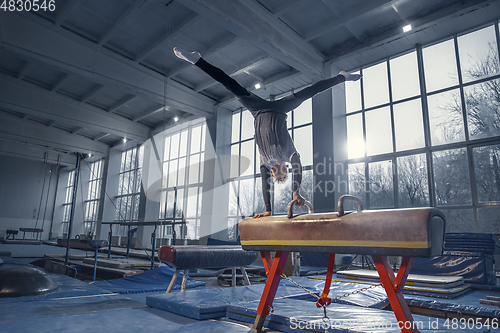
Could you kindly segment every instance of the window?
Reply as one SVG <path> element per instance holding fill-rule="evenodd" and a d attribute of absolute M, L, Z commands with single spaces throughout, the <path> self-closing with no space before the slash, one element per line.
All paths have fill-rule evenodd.
<path fill-rule="evenodd" d="M 483 77 L 493 75 L 499 73 L 497 46 L 494 26 L 492 25 L 483 29 L 458 37 L 457 42 L 458 42 L 460 63 L 463 83 L 477 80 Z"/>
<path fill-rule="evenodd" d="M 65 194 L 66 192 L 66 194 L 63 206 L 63 211 L 62 230 L 62 234 L 68 234 L 69 222 L 71 218 L 71 209 L 73 197 L 73 193 L 75 176 L 76 173 L 75 170 L 71 170 L 68 175 L 68 179 Z"/>
<path fill-rule="evenodd" d="M 396 151 L 401 151 L 425 147 L 424 146 L 424 141 L 423 120 L 421 104 L 421 99 L 414 99 L 406 102 L 395 104 L 393 108 L 394 119 Z"/>
<path fill-rule="evenodd" d="M 443 211 L 447 218 L 446 232 L 479 232 L 500 233 L 500 221 L 497 216 L 500 209 L 500 176 L 499 171 L 500 141 L 500 77 L 497 23 L 434 43 L 359 69 L 363 77 L 359 82 L 346 83 L 346 112 L 349 192 L 363 200 L 368 209 L 378 208 L 436 206 Z"/>
<path fill-rule="evenodd" d="M 175 234 L 176 238 L 185 239 L 200 239 L 200 222 L 201 214 L 203 175 L 205 156 L 205 140 L 207 128 L 205 122 L 199 122 L 182 129 L 165 137 L 165 148 L 163 154 L 163 170 L 162 193 L 159 217 L 159 221 L 172 222 L 182 224 L 164 225 L 159 227 L 158 234 L 160 238 L 171 238 Z"/>
<path fill-rule="evenodd" d="M 455 50 L 455 44 L 453 39 L 431 46 L 427 47 L 423 49 L 423 54 L 425 77 L 427 92 L 432 92 L 437 90 L 454 86 L 458 84 L 458 77 Z"/>
<path fill-rule="evenodd" d="M 90 177 L 87 198 L 85 201 L 85 210 L 84 231 L 86 235 L 93 235 L 94 233 L 95 222 L 97 217 L 101 192 L 103 173 L 103 160 L 99 160 L 90 164 Z"/>
<path fill-rule="evenodd" d="M 142 176 L 143 152 L 143 148 L 134 147 L 123 152 L 121 162 L 119 178 L 119 188 L 117 197 L 115 221 L 128 222 L 137 221 L 138 219 Z M 120 235 L 127 235 L 126 227 L 122 226 L 120 229 Z"/>
<path fill-rule="evenodd" d="M 459 142 L 465 140 L 465 134 L 462 108 L 460 100 L 460 93 L 458 89 L 454 89 L 445 92 L 431 95 L 427 97 L 429 118 L 430 125 L 431 143 L 434 145 L 439 145 L 448 143 Z"/>
<path fill-rule="evenodd" d="M 470 139 L 477 139 L 491 137 L 500 135 L 500 99 L 497 97 L 500 92 L 500 80 L 496 79 L 476 84 L 464 88 L 465 100 L 467 115 L 467 120 L 469 131 Z"/>
<path fill-rule="evenodd" d="M 259 152 L 254 139 L 254 120 L 248 109 L 233 113 L 232 120 L 232 132 L 228 218 L 228 229 L 229 239 L 235 240 L 238 235 L 237 224 L 243 218 L 250 217 L 257 213 L 261 213 L 266 210 L 262 193 L 262 180 L 260 174 L 260 159 Z M 294 110 L 290 111 L 287 116 L 287 125 L 291 136 L 294 141 L 296 149 L 300 154 L 303 171 L 300 192 L 305 199 L 312 202 L 313 176 L 312 165 L 313 161 L 312 148 L 312 102 L 309 98 Z M 271 185 L 271 204 L 274 215 L 287 214 L 287 207 L 292 197 L 292 171 L 291 168 L 286 183 Z M 306 206 L 295 209 L 299 213 L 307 212 Z"/>

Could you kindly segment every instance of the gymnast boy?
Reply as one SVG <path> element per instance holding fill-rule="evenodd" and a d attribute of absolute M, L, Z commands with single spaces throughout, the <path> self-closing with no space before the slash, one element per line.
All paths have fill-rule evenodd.
<path fill-rule="evenodd" d="M 270 195 L 271 181 L 271 174 L 276 182 L 281 183 L 286 180 L 288 173 L 288 164 L 293 168 L 293 198 L 298 206 L 304 205 L 305 199 L 300 195 L 299 190 L 302 179 L 302 167 L 300 157 L 288 132 L 286 120 L 287 112 L 298 107 L 302 102 L 327 89 L 345 81 L 356 81 L 362 76 L 358 74 L 352 74 L 342 71 L 337 76 L 320 81 L 300 91 L 280 99 L 272 101 L 267 101 L 257 96 L 242 86 L 220 69 L 205 61 L 198 52 L 187 52 L 175 47 L 174 52 L 177 57 L 195 65 L 229 90 L 244 107 L 249 110 L 254 118 L 255 139 L 260 155 L 260 167 L 263 195 L 267 212 L 255 214 L 254 218 L 258 218 L 272 215 Z"/>

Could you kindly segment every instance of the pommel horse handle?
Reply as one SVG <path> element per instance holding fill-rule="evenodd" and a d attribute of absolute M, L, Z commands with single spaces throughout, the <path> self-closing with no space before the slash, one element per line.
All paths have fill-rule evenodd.
<path fill-rule="evenodd" d="M 358 211 L 362 211 L 363 209 L 363 205 L 361 200 L 354 196 L 350 195 L 343 195 L 339 198 L 338 203 L 338 217 L 345 215 L 343 204 L 345 200 L 351 200 L 356 202 L 357 203 Z"/>
<path fill-rule="evenodd" d="M 287 218 L 290 219 L 293 217 L 293 207 L 297 202 L 297 200 L 293 200 L 289 203 L 288 208 Z M 308 208 L 308 213 L 311 214 L 313 213 L 313 207 L 311 203 L 309 201 L 305 200 L 305 204 Z"/>

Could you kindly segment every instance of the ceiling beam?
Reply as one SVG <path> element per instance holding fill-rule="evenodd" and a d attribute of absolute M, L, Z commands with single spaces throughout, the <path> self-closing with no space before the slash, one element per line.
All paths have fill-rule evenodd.
<path fill-rule="evenodd" d="M 114 134 L 120 136 L 126 135 L 143 141 L 149 137 L 149 128 L 145 126 L 131 121 L 118 115 L 108 113 L 98 108 L 76 101 L 71 98 L 57 93 L 53 93 L 35 85 L 24 81 L 19 81 L 5 74 L 0 74 L 0 106 L 3 108 L 32 116 L 51 120 L 68 124 L 75 127 L 79 126 L 100 132 L 105 132 Z"/>
<path fill-rule="evenodd" d="M 132 121 L 136 122 L 146 118 L 152 115 L 163 111 L 164 109 L 165 111 L 165 107 L 162 107 L 158 108 L 154 108 L 151 110 L 133 118 Z"/>
<path fill-rule="evenodd" d="M 45 63 L 64 72 L 72 74 L 105 86 L 110 86 L 152 102 L 167 105 L 183 111 L 205 117 L 213 117 L 214 101 L 187 88 L 171 80 L 166 80 L 164 76 L 133 61 L 113 51 L 100 47 L 95 43 L 64 29 L 58 28 L 49 22 L 29 13 L 20 13 L 16 15 L 0 12 L 0 22 L 2 22 L 2 40 L 4 49 L 14 53 L 21 58 Z M 164 96 L 166 91 L 169 96 Z"/>
<path fill-rule="evenodd" d="M 92 138 L 95 142 L 96 141 L 100 140 L 110 135 L 110 133 L 105 133 L 101 134 Z"/>
<path fill-rule="evenodd" d="M 98 44 L 100 46 L 104 45 L 113 35 L 120 28 L 137 13 L 137 9 L 147 0 L 135 0 L 130 6 L 115 22 L 99 39 Z"/>
<path fill-rule="evenodd" d="M 369 1 L 363 2 L 362 3 L 348 12 L 344 13 L 340 19 L 335 21 L 330 21 L 315 28 L 302 35 L 306 41 L 310 41 L 318 37 L 331 32 L 334 30 L 346 25 L 351 22 L 377 10 L 382 10 L 390 6 L 394 3 L 401 0 L 373 0 Z"/>
<path fill-rule="evenodd" d="M 72 134 L 76 134 L 85 129 L 82 127 L 77 127 L 71 131 Z"/>
<path fill-rule="evenodd" d="M 116 110 L 129 102 L 135 98 L 137 96 L 134 96 L 130 95 L 119 101 L 114 105 L 107 110 L 107 112 L 112 112 Z"/>
<path fill-rule="evenodd" d="M 22 80 L 27 74 L 32 66 L 32 63 L 28 61 L 29 62 L 26 62 L 20 71 L 17 75 L 17 79 L 20 80 Z"/>
<path fill-rule="evenodd" d="M 71 12 L 77 4 L 78 4 L 79 0 L 69 0 L 71 1 L 66 1 L 56 16 L 54 23 L 56 26 L 60 26 L 67 18 L 71 13 Z"/>
<path fill-rule="evenodd" d="M 196 119 L 198 118 L 193 115 L 185 115 L 176 121 L 172 119 L 166 121 L 159 125 L 151 131 L 151 137 L 152 137 L 173 127 Z"/>
<path fill-rule="evenodd" d="M 41 146 L 17 142 L 10 140 L 0 138 L 0 154 L 17 158 L 32 160 L 40 162 L 46 162 L 50 164 L 59 164 L 63 166 L 75 166 L 76 162 L 76 155 L 61 152 L 56 150 L 52 150 Z"/>
<path fill-rule="evenodd" d="M 323 4 L 328 7 L 329 10 L 335 15 L 337 19 L 340 19 L 342 15 L 339 11 L 335 4 L 333 2 L 326 0 L 322 0 Z M 357 34 L 352 28 L 350 28 L 348 24 L 345 24 L 345 28 L 360 42 L 362 42 L 362 39 L 358 32 Z"/>
<path fill-rule="evenodd" d="M 317 80 L 323 78 L 323 70 L 324 56 L 287 26 L 278 20 L 266 9 L 254 0 L 183 0 L 182 5 L 211 20 L 244 39 L 258 48 L 303 73 L 312 79 Z"/>
<path fill-rule="evenodd" d="M 97 85 L 94 89 L 90 90 L 86 95 L 84 95 L 80 101 L 80 102 L 85 103 L 93 96 L 97 93 L 103 90 L 104 88 L 104 86 L 102 85 Z"/>
<path fill-rule="evenodd" d="M 380 47 L 385 48 L 386 44 L 399 40 L 403 40 L 403 43 L 408 43 L 407 50 L 415 46 L 415 44 L 425 44 L 449 36 L 448 32 L 441 33 L 442 27 L 450 24 L 457 25 L 453 20 L 465 22 L 469 22 L 468 16 L 478 16 L 483 17 L 484 23 L 496 19 L 495 15 L 499 10 L 500 2 L 493 0 L 463 0 L 455 3 L 440 10 L 416 20 L 412 21 L 413 30 L 409 33 L 405 33 L 399 28 L 397 33 L 390 31 L 373 37 L 363 42 L 363 44 L 348 50 L 341 50 L 337 52 L 333 52 L 329 54 L 329 60 L 334 66 L 347 58 L 352 58 L 350 62 L 353 66 L 364 65 L 353 57 L 352 59 L 353 54 L 359 55 L 365 52 L 371 52 Z M 473 23 L 468 29 L 472 28 L 478 24 Z M 428 28 L 432 33 L 425 32 Z M 392 55 L 387 51 L 387 56 Z"/>
<path fill-rule="evenodd" d="M 51 91 L 53 92 L 59 89 L 70 76 L 71 75 L 65 74 L 53 85 L 55 86 L 52 86 Z"/>
<path fill-rule="evenodd" d="M 141 62 L 155 50 L 159 48 L 163 44 L 170 40 L 175 38 L 182 33 L 182 29 L 187 26 L 194 23 L 201 18 L 195 13 L 193 13 L 186 18 L 177 26 L 172 29 L 174 32 L 170 34 L 167 32 L 164 36 L 160 38 L 155 42 L 137 55 L 134 61 L 137 63 Z M 166 29 L 170 29 L 170 27 Z M 170 23 L 166 22 L 168 24 Z"/>
<path fill-rule="evenodd" d="M 287 11 L 291 9 L 303 1 L 301 0 L 289 0 L 282 3 L 282 4 L 275 7 L 276 8 L 271 9 L 272 14 L 277 16 L 279 17 Z"/>
<path fill-rule="evenodd" d="M 91 153 L 103 156 L 107 156 L 108 145 L 103 143 L 94 141 L 83 136 L 73 135 L 62 130 L 52 128 L 33 122 L 27 122 L 16 116 L 4 112 L 0 112 L 0 117 L 3 121 L 0 121 L 0 138 L 11 140 L 15 142 L 31 144 L 49 148 L 60 149 L 69 152 Z"/>

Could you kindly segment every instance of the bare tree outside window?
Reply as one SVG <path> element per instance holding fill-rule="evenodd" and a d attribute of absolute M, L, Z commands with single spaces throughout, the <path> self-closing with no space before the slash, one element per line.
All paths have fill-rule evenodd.
<path fill-rule="evenodd" d="M 427 167 L 426 163 L 425 154 L 421 154 L 419 155 L 413 155 L 401 157 L 397 159 L 398 170 L 399 192 L 399 207 L 414 207 L 429 206 L 429 199 Z"/>

